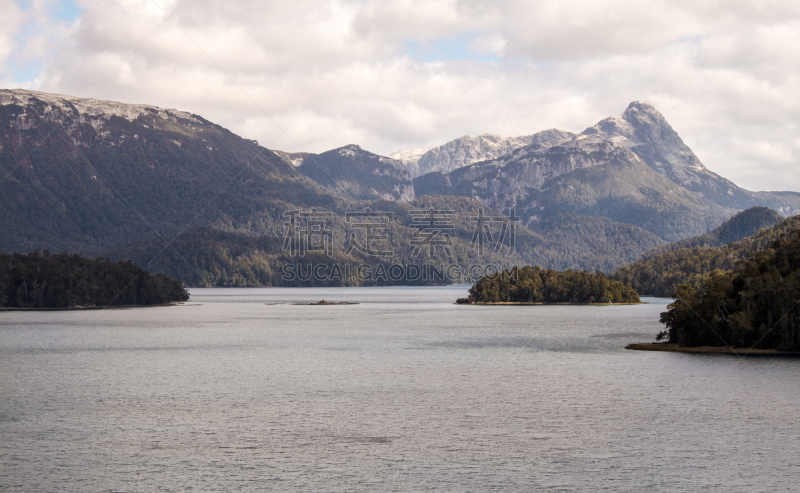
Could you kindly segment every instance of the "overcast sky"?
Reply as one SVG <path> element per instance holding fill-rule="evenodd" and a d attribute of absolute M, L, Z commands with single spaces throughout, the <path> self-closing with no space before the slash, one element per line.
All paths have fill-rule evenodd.
<path fill-rule="evenodd" d="M 379 154 L 434 146 L 466 134 L 522 135 L 553 127 L 579 132 L 604 117 L 621 114 L 632 100 L 644 100 L 656 106 L 708 168 L 751 190 L 800 190 L 800 1 L 607 0 L 539 1 L 415 0 L 270 1 L 164 0 L 0 0 L 0 85 L 177 108 L 197 113 L 267 147 L 292 151 L 318 152 L 352 143 Z"/>

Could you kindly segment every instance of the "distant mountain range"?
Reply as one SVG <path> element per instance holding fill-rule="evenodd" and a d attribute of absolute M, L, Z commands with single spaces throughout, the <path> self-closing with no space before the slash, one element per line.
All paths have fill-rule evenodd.
<path fill-rule="evenodd" d="M 319 154 L 270 151 L 199 116 L 184 111 L 20 90 L 1 90 L 0 99 L 0 220 L 0 251 L 60 250 L 133 259 L 203 285 L 243 285 L 278 284 L 277 265 L 286 260 L 283 248 L 288 210 L 325 211 L 334 243 L 335 258 L 344 258 L 353 230 L 349 211 L 392 211 L 391 238 L 396 251 L 392 260 L 357 257 L 357 261 L 414 263 L 423 261 L 409 254 L 409 243 L 418 233 L 412 211 L 421 208 L 452 209 L 456 226 L 452 231 L 453 263 L 497 262 L 530 263 L 558 269 L 575 268 L 610 271 L 665 243 L 709 232 L 742 209 L 761 204 L 785 215 L 800 213 L 800 193 L 748 192 L 706 169 L 656 110 L 645 103 L 632 103 L 622 116 L 604 120 L 579 135 L 554 129 L 523 137 L 505 138 L 489 135 L 462 138 L 434 149 L 379 156 L 353 144 Z M 518 219 L 514 253 L 475 252 L 475 218 L 482 213 L 496 219 L 513 215 Z M 492 231 L 488 240 L 498 240 L 499 231 Z"/>

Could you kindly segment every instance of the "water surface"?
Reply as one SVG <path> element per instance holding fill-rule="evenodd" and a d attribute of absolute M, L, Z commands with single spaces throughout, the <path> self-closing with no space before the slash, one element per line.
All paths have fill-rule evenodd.
<path fill-rule="evenodd" d="M 93 311 L 0 313 L 0 489 L 12 491 L 270 490 L 277 491 L 536 491 L 796 491 L 800 470 L 800 360 L 626 351 L 626 343 L 650 341 L 662 329 L 657 320 L 667 301 L 652 298 L 647 306 L 456 306 L 452 301 L 466 294 L 466 286 L 433 288 L 195 289 L 184 306 Z M 301 306 L 319 300 L 361 302 L 357 305 Z"/>

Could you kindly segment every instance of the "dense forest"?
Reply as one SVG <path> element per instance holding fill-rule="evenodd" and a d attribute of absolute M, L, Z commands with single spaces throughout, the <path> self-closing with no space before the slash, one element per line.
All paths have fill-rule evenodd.
<path fill-rule="evenodd" d="M 537 266 L 527 266 L 520 268 L 516 268 L 481 278 L 469 291 L 469 297 L 459 299 L 457 303 L 488 303 L 509 302 L 532 303 L 640 303 L 639 295 L 631 288 L 617 281 L 611 280 L 601 272 L 591 273 L 584 271 L 558 271 Z"/>
<path fill-rule="evenodd" d="M 740 262 L 732 272 L 713 271 L 705 280 L 699 290 L 685 284 L 678 287 L 674 301 L 661 316 L 661 322 L 665 324 L 667 329 L 659 335 L 659 340 L 665 339 L 685 347 L 716 346 L 800 351 L 800 315 L 797 310 L 800 299 L 800 230 L 783 236 L 773 243 L 771 247 L 756 253 L 750 259 Z"/>
<path fill-rule="evenodd" d="M 794 230 L 800 229 L 800 216 L 794 216 L 784 220 L 749 237 L 717 247 L 703 246 L 709 235 L 704 235 L 705 241 L 693 238 L 677 243 L 692 246 L 673 249 L 662 247 L 657 249 L 660 253 L 645 255 L 643 259 L 618 269 L 610 277 L 629 285 L 640 294 L 654 296 L 671 297 L 679 285 L 688 284 L 695 289 L 700 289 L 706 276 L 714 270 L 729 271 L 734 269 L 738 261 L 745 259 L 752 253 L 766 248 L 782 235 Z"/>
<path fill-rule="evenodd" d="M 107 259 L 88 259 L 78 255 L 60 254 L 41 253 L 35 252 L 28 254 L 0 254 L 0 308 L 63 308 L 138 305 L 155 305 L 188 300 L 188 293 L 181 283 L 162 274 L 152 275 L 129 261 L 113 262 Z"/>
<path fill-rule="evenodd" d="M 738 213 L 713 230 L 705 234 L 685 239 L 659 246 L 646 253 L 643 258 L 650 258 L 665 252 L 678 250 L 684 248 L 707 247 L 719 247 L 757 234 L 760 230 L 771 227 L 784 219 L 778 212 L 763 206 L 755 206 Z"/>
<path fill-rule="evenodd" d="M 469 198 L 428 196 L 409 203 L 385 201 L 373 202 L 368 205 L 373 210 L 392 214 L 392 221 L 385 231 L 389 239 L 378 243 L 393 250 L 390 258 L 378 258 L 353 252 L 345 254 L 347 240 L 353 232 L 363 241 L 364 232 L 347 223 L 342 214 L 334 213 L 324 226 L 331 229 L 333 242 L 332 255 L 293 257 L 283 250 L 284 232 L 281 228 L 269 235 L 256 235 L 231 223 L 219 223 L 214 227 L 190 227 L 173 239 L 165 250 L 166 239 L 141 241 L 107 251 L 103 255 L 115 259 L 128 259 L 153 271 L 165 273 L 191 286 L 333 286 L 370 284 L 357 279 L 347 282 L 308 279 L 301 283 L 285 279 L 282 269 L 286 265 L 298 262 L 330 265 L 395 264 L 406 266 L 417 264 L 455 264 L 466 270 L 473 265 L 507 267 L 517 265 L 536 264 L 559 270 L 569 269 L 610 272 L 614 267 L 637 259 L 645 252 L 663 243 L 658 237 L 632 225 L 617 223 L 606 218 L 565 214 L 539 223 L 533 231 L 519 224 L 514 227 L 514 252 L 509 249 L 511 233 L 507 232 L 502 248 L 495 251 L 501 237 L 502 227 L 496 222 L 490 225 L 491 239 L 487 239 L 483 249 L 473 242 L 477 223 L 471 220 L 481 213 L 493 216 L 500 214 Z M 452 229 L 446 231 L 452 241 L 452 256 L 445 256 L 440 248 L 435 258 L 424 252 L 415 257 L 410 246 L 414 232 L 411 209 L 452 210 Z M 457 283 L 474 283 L 477 278 L 456 278 L 449 281 Z M 417 284 L 417 282 L 389 282 L 389 284 Z M 357 204 L 361 211 L 366 206 L 364 202 Z"/>

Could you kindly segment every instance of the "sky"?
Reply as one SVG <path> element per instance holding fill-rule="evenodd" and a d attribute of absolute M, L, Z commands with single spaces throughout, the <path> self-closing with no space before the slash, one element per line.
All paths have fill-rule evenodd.
<path fill-rule="evenodd" d="M 621 114 L 632 100 L 653 103 L 707 167 L 749 190 L 800 190 L 800 1 L 603 0 L 530 1 L 516 0 L 342 0 L 338 1 L 96 0 L 0 0 L 0 87 L 28 89 L 182 109 L 200 115 L 266 147 L 294 152 L 319 152 L 353 143 L 378 154 L 436 146 L 461 136 L 493 133 L 505 136 L 525 135 L 553 127 L 578 132 L 606 117 Z"/>

